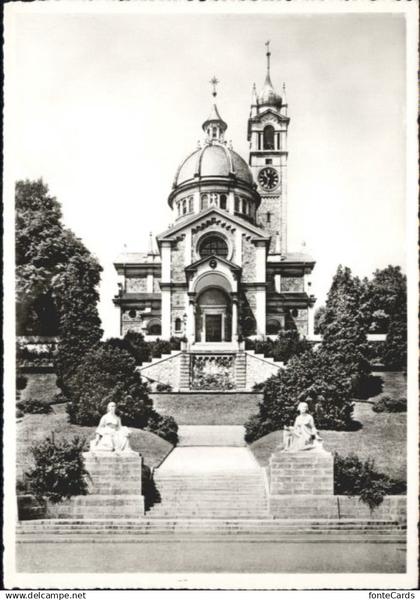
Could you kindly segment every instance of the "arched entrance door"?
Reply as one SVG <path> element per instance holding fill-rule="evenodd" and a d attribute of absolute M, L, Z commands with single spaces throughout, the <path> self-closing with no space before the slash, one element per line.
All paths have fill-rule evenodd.
<path fill-rule="evenodd" d="M 217 287 L 209 287 L 201 292 L 197 300 L 196 311 L 196 340 L 209 343 L 231 341 L 231 331 L 232 327 L 231 320 L 231 301 L 225 291 Z"/>

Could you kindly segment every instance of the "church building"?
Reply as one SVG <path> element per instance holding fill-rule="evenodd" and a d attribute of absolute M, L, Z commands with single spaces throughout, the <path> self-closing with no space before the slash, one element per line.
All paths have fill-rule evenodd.
<path fill-rule="evenodd" d="M 309 337 L 313 330 L 313 307 L 315 299 L 311 292 L 310 276 L 315 264 L 311 257 L 303 253 L 289 252 L 287 242 L 287 180 L 288 154 L 287 135 L 290 122 L 284 84 L 280 95 L 272 84 L 270 70 L 270 53 L 268 49 L 265 82 L 259 94 L 254 84 L 247 130 L 250 152 L 247 160 L 240 156 L 225 139 L 228 126 L 222 117 L 216 104 L 217 80 L 213 78 L 213 103 L 209 114 L 202 124 L 204 134 L 202 143 L 180 162 L 167 201 L 174 217 L 168 229 L 156 237 L 156 244 L 151 240 L 149 252 L 123 253 L 114 264 L 120 278 L 119 292 L 113 301 L 120 310 L 120 327 L 122 336 L 129 330 L 142 332 L 146 339 L 179 337 L 186 339 L 190 350 L 235 349 L 243 337 L 277 336 L 281 330 L 296 328 L 301 336 Z"/>

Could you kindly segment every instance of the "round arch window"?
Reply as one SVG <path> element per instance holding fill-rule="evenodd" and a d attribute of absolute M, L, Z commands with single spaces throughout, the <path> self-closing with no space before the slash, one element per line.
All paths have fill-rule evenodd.
<path fill-rule="evenodd" d="M 209 235 L 204 238 L 201 242 L 199 246 L 199 253 L 201 258 L 204 258 L 212 256 L 217 256 L 227 258 L 229 250 L 227 243 L 223 238 L 217 235 Z"/>
<path fill-rule="evenodd" d="M 128 313 L 129 317 L 133 319 L 136 318 L 137 314 L 135 309 L 130 309 Z"/>
<path fill-rule="evenodd" d="M 269 335 L 273 335 L 277 334 L 280 330 L 280 324 L 278 320 L 275 319 L 271 319 L 267 321 L 267 334 Z"/>
<path fill-rule="evenodd" d="M 156 321 L 153 322 L 148 325 L 148 334 L 151 335 L 161 335 L 161 326 L 160 322 Z"/>

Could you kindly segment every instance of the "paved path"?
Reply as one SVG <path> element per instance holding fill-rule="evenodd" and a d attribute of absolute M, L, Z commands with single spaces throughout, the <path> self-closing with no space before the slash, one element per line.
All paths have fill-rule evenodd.
<path fill-rule="evenodd" d="M 178 447 L 173 450 L 158 469 L 160 475 L 167 475 L 173 473 L 178 473 L 184 475 L 195 473 L 233 473 L 242 474 L 260 472 L 261 469 L 251 452 L 247 448 L 229 447 L 203 447 L 196 446 L 192 447 Z"/>
<path fill-rule="evenodd" d="M 190 426 L 180 426 L 178 431 L 179 439 L 178 447 L 191 446 L 203 446 L 242 447 L 246 446 L 244 439 L 245 429 L 241 426 L 230 425 L 222 426 L 212 426 L 204 425 Z"/>

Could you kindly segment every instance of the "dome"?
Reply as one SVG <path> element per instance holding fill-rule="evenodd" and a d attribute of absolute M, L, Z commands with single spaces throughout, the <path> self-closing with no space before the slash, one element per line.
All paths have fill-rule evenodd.
<path fill-rule="evenodd" d="M 197 150 L 187 157 L 181 164 L 177 172 L 174 183 L 174 188 L 197 177 L 201 178 L 212 177 L 228 177 L 234 174 L 237 179 L 251 186 L 254 184 L 252 174 L 245 160 L 237 153 L 223 144 L 212 142 Z"/>
<path fill-rule="evenodd" d="M 258 100 L 260 105 L 282 106 L 282 99 L 280 95 L 276 93 L 272 84 L 269 73 L 267 73 L 266 79 L 262 90 L 259 95 Z"/>

